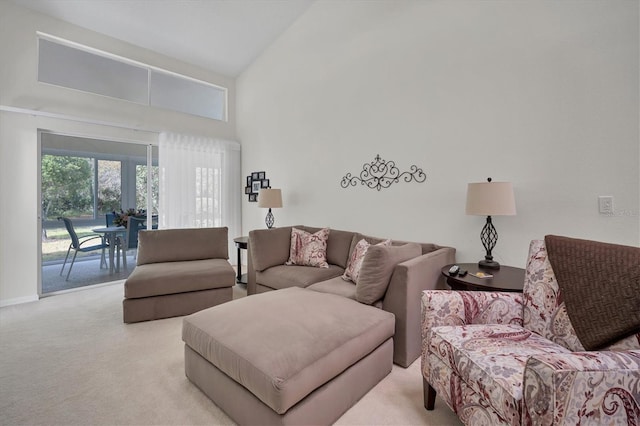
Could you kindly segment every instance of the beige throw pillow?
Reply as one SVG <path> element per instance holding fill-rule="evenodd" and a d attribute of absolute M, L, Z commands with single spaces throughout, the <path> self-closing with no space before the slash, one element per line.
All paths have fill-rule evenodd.
<path fill-rule="evenodd" d="M 325 228 L 313 234 L 297 228 L 292 228 L 291 233 L 291 238 L 290 255 L 286 265 L 294 265 L 318 267 L 325 268 L 329 268 L 326 257 L 327 243 L 328 237 L 330 232 L 329 228 Z"/>
<path fill-rule="evenodd" d="M 342 277 L 346 281 L 351 281 L 356 283 L 359 275 L 364 258 L 368 249 L 371 245 L 367 240 L 361 239 L 355 246 L 349 259 L 348 264 Z M 388 239 L 377 244 L 383 246 L 390 246 L 392 240 Z"/>
<path fill-rule="evenodd" d="M 356 301 L 367 304 L 373 304 L 382 298 L 386 292 L 387 288 L 396 265 L 410 259 L 420 256 L 422 252 L 421 246 L 416 243 L 411 243 L 400 246 L 383 246 L 375 245 L 369 247 L 363 260 L 359 275 L 356 284 Z"/>

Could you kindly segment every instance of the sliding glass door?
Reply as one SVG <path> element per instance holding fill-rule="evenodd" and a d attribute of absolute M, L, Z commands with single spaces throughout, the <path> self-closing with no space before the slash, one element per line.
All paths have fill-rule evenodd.
<path fill-rule="evenodd" d="M 110 258 L 109 248 L 90 250 L 86 249 L 104 244 L 108 234 L 119 238 L 121 243 L 127 241 L 126 229 L 118 233 L 110 234 L 94 230 L 108 226 L 107 214 L 125 212 L 131 209 L 137 212 L 145 211 L 151 206 L 150 216 L 157 214 L 158 192 L 157 148 L 143 144 L 127 143 L 41 132 L 41 190 L 42 222 L 42 294 L 48 294 L 73 288 L 127 278 L 135 265 L 134 250 L 126 251 L 126 258 L 116 257 L 116 248 Z M 77 238 L 80 247 L 75 247 L 73 232 Z M 68 271 L 74 257 L 72 269 L 67 278 Z M 58 218 L 69 218 L 66 224 Z M 120 248 L 124 251 L 127 247 L 122 244 Z M 152 182 L 148 186 L 149 176 Z M 94 240 L 82 243 L 90 238 Z M 70 222 L 72 229 L 68 228 Z"/>

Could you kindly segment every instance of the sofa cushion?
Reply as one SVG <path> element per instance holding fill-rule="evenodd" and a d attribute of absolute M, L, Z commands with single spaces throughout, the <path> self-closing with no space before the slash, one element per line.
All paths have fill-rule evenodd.
<path fill-rule="evenodd" d="M 480 395 L 486 395 L 486 400 L 494 404 L 493 409 L 505 419 L 507 424 L 519 424 L 523 391 L 522 387 L 526 362 L 533 355 L 555 353 L 569 353 L 569 350 L 546 339 L 520 326 L 503 324 L 475 325 L 460 326 L 441 326 L 431 328 L 429 343 L 429 356 L 436 357 L 453 371 L 457 372 L 467 385 Z"/>
<path fill-rule="evenodd" d="M 346 281 L 356 282 L 359 275 L 362 264 L 367 251 L 371 244 L 363 238 L 356 245 L 353 249 L 349 258 L 345 272 L 342 277 Z M 379 245 L 387 246 L 391 245 L 391 240 L 386 240 L 376 244 Z"/>
<path fill-rule="evenodd" d="M 400 246 L 386 246 L 374 245 L 370 246 L 364 258 L 358 279 L 356 283 L 356 300 L 362 303 L 372 304 L 383 298 L 386 292 L 390 279 L 397 264 L 410 259 L 420 256 L 422 252 L 420 245 L 416 243 L 411 243 Z"/>
<path fill-rule="evenodd" d="M 329 228 L 325 228 L 317 232 L 312 234 L 303 230 L 294 227 L 291 231 L 290 255 L 288 261 L 284 264 L 289 265 L 310 266 L 324 268 L 328 268 L 327 258 L 326 257 L 327 241 L 329 234 Z"/>
<path fill-rule="evenodd" d="M 363 237 L 356 245 L 351 252 L 347 266 L 342 277 L 345 281 L 357 282 L 360 274 L 360 268 L 362 268 L 362 262 L 367 251 L 370 245 Z M 387 246 L 391 246 L 391 240 L 385 240 L 375 245 Z"/>
<path fill-rule="evenodd" d="M 344 268 L 346 267 L 350 252 L 352 240 L 355 233 L 354 232 L 330 229 L 329 236 L 327 242 L 327 262 Z M 321 230 L 320 228 L 305 226 L 296 226 L 296 228 L 302 229 L 310 233 L 315 233 Z"/>
<path fill-rule="evenodd" d="M 297 286 L 303 288 L 315 283 L 327 280 L 342 275 L 345 270 L 335 265 L 331 265 L 327 268 L 316 268 L 292 265 L 292 266 L 281 265 L 269 268 L 263 271 L 256 271 L 256 281 L 260 284 L 275 289 L 280 289 Z"/>
<path fill-rule="evenodd" d="M 375 245 L 387 240 L 386 238 L 382 238 L 365 235 L 359 233 L 355 233 L 351 241 L 350 245 L 349 254 L 349 259 L 355 249 L 355 248 L 359 241 L 363 239 L 371 245 Z"/>
<path fill-rule="evenodd" d="M 420 244 L 422 250 L 422 254 L 426 254 L 437 250 L 441 248 L 443 248 L 442 247 L 432 243 L 418 243 L 416 244 Z M 392 240 L 392 245 L 396 246 L 397 245 L 402 245 L 410 243 L 414 243 L 410 241 L 396 240 Z"/>
<path fill-rule="evenodd" d="M 277 413 L 282 414 L 308 395 L 366 356 L 393 336 L 395 319 L 393 314 L 357 303 L 344 297 L 297 288 L 291 288 L 275 292 L 269 292 L 235 300 L 188 316 L 183 321 L 182 338 L 187 345 L 232 379 L 246 388 Z"/>
<path fill-rule="evenodd" d="M 391 239 L 391 245 L 398 246 L 412 243 L 416 243 L 421 246 L 422 254 L 426 254 L 437 250 L 443 247 L 432 243 L 423 243 L 408 241 L 401 240 L 397 240 Z M 356 233 L 353 240 L 351 245 L 350 254 L 359 240 L 364 239 L 371 244 L 374 245 L 386 240 L 387 239 L 383 238 Z"/>
<path fill-rule="evenodd" d="M 209 259 L 228 259 L 228 228 L 224 227 L 214 228 L 174 229 L 154 230 L 143 230 L 138 233 L 138 250 L 137 265 L 142 265 L 150 263 L 157 263 Z"/>
<path fill-rule="evenodd" d="M 257 271 L 262 271 L 270 267 L 278 265 L 283 265 L 288 259 L 290 254 L 291 234 L 292 227 L 277 228 L 253 230 L 249 232 L 249 239 L 250 243 L 248 247 L 251 253 L 251 257 L 253 268 Z"/>
<path fill-rule="evenodd" d="M 334 294 L 342 296 L 351 299 L 355 300 L 356 287 L 354 283 L 350 281 L 346 281 L 340 277 L 336 277 L 313 284 L 307 287 L 307 289 L 321 292 Z"/>
<path fill-rule="evenodd" d="M 138 265 L 124 283 L 125 298 L 138 298 L 220 288 L 235 286 L 235 272 L 227 260 L 221 259 L 206 259 L 192 261 L 172 262 Z"/>

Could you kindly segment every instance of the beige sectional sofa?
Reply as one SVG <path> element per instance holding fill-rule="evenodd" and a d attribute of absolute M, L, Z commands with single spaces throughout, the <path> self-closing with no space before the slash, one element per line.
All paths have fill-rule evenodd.
<path fill-rule="evenodd" d="M 394 353 L 393 362 L 407 368 L 421 354 L 421 323 L 420 298 L 422 290 L 446 288 L 440 271 L 443 266 L 455 262 L 455 249 L 428 243 L 410 243 L 392 240 L 391 244 L 398 249 L 386 258 L 382 255 L 375 259 L 379 278 L 382 289 L 377 288 L 365 295 L 357 294 L 357 287 L 353 282 L 345 281 L 342 277 L 351 255 L 357 243 L 363 238 L 371 244 L 370 249 L 385 239 L 365 235 L 355 232 L 331 229 L 327 241 L 326 256 L 329 268 L 321 268 L 305 266 L 286 265 L 290 252 L 292 227 L 271 228 L 249 232 L 248 269 L 247 291 L 249 295 L 292 287 L 300 287 L 324 293 L 330 293 L 376 306 L 395 315 Z M 307 226 L 294 226 L 312 234 L 322 229 Z M 376 300 L 371 300 L 371 295 L 381 291 L 381 296 Z M 369 281 L 377 279 L 375 274 L 368 277 Z M 381 249 L 378 254 L 387 253 Z"/>
<path fill-rule="evenodd" d="M 228 260 L 228 229 L 224 227 L 214 228 L 174 229 L 140 231 L 136 267 L 124 284 L 123 317 L 124 323 L 129 323 L 185 315 L 232 300 L 235 273 Z"/>

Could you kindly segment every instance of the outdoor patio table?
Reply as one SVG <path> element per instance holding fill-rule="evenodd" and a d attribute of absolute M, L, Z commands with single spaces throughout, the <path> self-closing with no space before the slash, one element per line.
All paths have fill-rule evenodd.
<path fill-rule="evenodd" d="M 126 231 L 126 227 L 122 226 L 111 226 L 109 227 L 101 227 L 92 229 L 93 232 L 98 233 L 104 234 L 107 241 L 109 245 L 109 262 L 110 274 L 114 273 L 114 257 L 116 243 L 118 234 L 122 234 L 124 235 Z M 119 246 L 118 249 L 118 258 L 117 267 L 115 268 L 116 272 L 119 272 Z"/>

